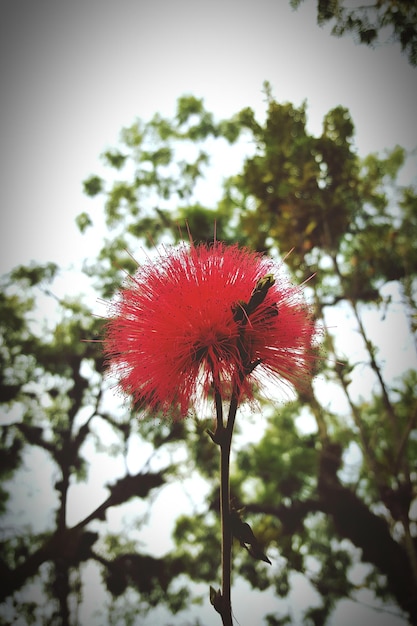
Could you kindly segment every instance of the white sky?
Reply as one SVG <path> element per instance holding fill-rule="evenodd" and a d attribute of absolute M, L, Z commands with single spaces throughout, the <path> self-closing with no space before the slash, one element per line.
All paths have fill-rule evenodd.
<path fill-rule="evenodd" d="M 91 237 L 81 237 L 74 223 L 75 215 L 92 208 L 92 201 L 82 195 L 82 180 L 101 169 L 99 153 L 116 143 L 121 129 L 140 117 L 148 120 L 156 112 L 172 116 L 177 98 L 186 92 L 204 98 L 206 107 L 220 117 L 226 117 L 249 105 L 260 115 L 264 112 L 262 82 L 268 80 L 278 101 L 289 101 L 297 105 L 307 98 L 310 131 L 320 133 L 322 118 L 329 109 L 341 104 L 349 109 L 356 127 L 356 144 L 361 155 L 399 144 L 412 151 L 417 145 L 417 75 L 396 47 L 388 46 L 374 50 L 354 44 L 349 36 L 338 40 L 315 25 L 316 1 L 308 0 L 294 13 L 286 0 L 229 1 L 149 0 L 24 1 L 3 2 L 0 29 L 0 275 L 19 263 L 52 261 L 67 265 L 90 253 Z M 383 617 L 363 613 L 357 618 L 355 622 L 384 624 Z M 338 626 L 353 623 L 347 609 L 343 617 L 339 611 Z M 415 176 L 415 160 L 404 176 L 409 180 Z M 236 606 L 239 622 L 245 626 L 245 614 Z M 260 601 L 254 590 L 251 602 Z M 222 162 L 213 163 L 222 172 Z"/>
<path fill-rule="evenodd" d="M 0 185 L 1 229 L 0 273 L 32 259 L 66 264 L 87 253 L 85 239 L 79 236 L 73 218 L 82 211 L 91 209 L 92 201 L 82 195 L 82 180 L 99 169 L 99 154 L 117 141 L 120 129 L 139 117 L 147 119 L 157 111 L 172 115 L 177 97 L 187 92 L 203 98 L 207 107 L 223 118 L 248 105 L 263 114 L 262 82 L 268 79 L 278 100 L 298 104 L 308 99 L 309 128 L 319 133 L 323 116 L 329 109 L 340 104 L 350 109 L 357 131 L 357 145 L 361 154 L 400 144 L 411 150 L 417 145 L 417 75 L 396 47 L 388 46 L 376 50 L 354 45 L 350 37 L 337 39 L 315 25 L 315 2 L 308 0 L 294 13 L 286 0 L 227 1 L 171 0 L 122 0 L 116 3 L 103 0 L 62 2 L 40 0 L 3 3 L 0 27 L 0 138 L 1 152 Z"/>

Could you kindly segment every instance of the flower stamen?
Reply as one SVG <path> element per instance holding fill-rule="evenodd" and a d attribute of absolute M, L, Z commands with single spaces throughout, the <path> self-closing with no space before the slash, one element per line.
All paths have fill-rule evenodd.
<path fill-rule="evenodd" d="M 128 281 L 111 307 L 105 341 L 105 352 L 123 391 L 132 396 L 134 405 L 144 402 L 148 410 L 172 412 L 172 407 L 178 407 L 181 415 L 186 416 L 199 400 L 207 398 L 212 389 L 227 401 L 237 391 L 240 401 L 253 398 L 257 377 L 252 373 L 259 365 L 262 372 L 295 383 L 309 376 L 312 361 L 311 348 L 314 337 L 314 321 L 301 296 L 300 289 L 291 285 L 285 278 L 276 279 L 278 268 L 272 260 L 262 255 L 237 246 L 227 246 L 217 241 L 211 246 L 190 244 L 163 250 L 156 261 L 151 260 L 139 267 L 137 273 Z"/>

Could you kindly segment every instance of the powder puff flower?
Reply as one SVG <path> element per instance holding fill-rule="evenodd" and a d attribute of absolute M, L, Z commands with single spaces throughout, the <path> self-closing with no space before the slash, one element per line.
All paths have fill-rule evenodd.
<path fill-rule="evenodd" d="M 222 400 L 229 400 L 234 393 L 240 401 L 253 398 L 255 389 L 265 376 L 287 381 L 295 385 L 309 376 L 312 355 L 311 348 L 314 337 L 314 323 L 300 290 L 283 277 L 276 278 L 280 269 L 271 259 L 247 249 L 215 242 L 211 245 L 183 245 L 167 250 L 155 259 L 140 266 L 136 274 L 130 278 L 111 304 L 105 339 L 105 354 L 123 392 L 131 396 L 137 407 L 176 416 L 186 416 L 190 409 L 213 392 Z"/>

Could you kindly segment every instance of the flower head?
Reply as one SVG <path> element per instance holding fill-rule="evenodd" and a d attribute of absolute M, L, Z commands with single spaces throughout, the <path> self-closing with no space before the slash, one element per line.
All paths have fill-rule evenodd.
<path fill-rule="evenodd" d="M 191 407 L 214 391 L 223 399 L 229 399 L 234 392 L 240 399 L 253 398 L 255 384 L 261 380 L 262 374 L 271 375 L 295 384 L 306 377 L 310 369 L 310 350 L 314 334 L 314 325 L 299 288 L 291 285 L 286 278 L 274 279 L 279 269 L 271 259 L 246 249 L 215 242 L 212 246 L 183 245 L 169 250 L 139 268 L 137 272 L 120 291 L 117 299 L 112 304 L 105 337 L 105 352 L 124 392 L 132 396 L 135 405 L 185 416 Z"/>

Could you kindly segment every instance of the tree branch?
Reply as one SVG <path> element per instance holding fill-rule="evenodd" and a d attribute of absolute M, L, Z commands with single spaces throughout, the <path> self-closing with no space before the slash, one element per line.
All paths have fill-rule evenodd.
<path fill-rule="evenodd" d="M 106 510 L 112 506 L 120 505 L 133 497 L 146 497 L 149 491 L 160 486 L 164 483 L 164 471 L 144 474 L 139 473 L 133 476 L 128 475 L 120 479 L 110 487 L 110 496 L 89 515 L 72 528 L 65 527 L 58 530 L 46 540 L 44 544 L 13 570 L 4 563 L 0 564 L 0 570 L 2 574 L 3 583 L 0 590 L 0 602 L 19 589 L 31 578 L 38 573 L 39 567 L 45 562 L 63 559 L 72 566 L 90 557 L 90 548 L 97 539 L 99 535 L 85 529 L 88 523 L 95 519 L 104 520 Z"/>

